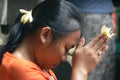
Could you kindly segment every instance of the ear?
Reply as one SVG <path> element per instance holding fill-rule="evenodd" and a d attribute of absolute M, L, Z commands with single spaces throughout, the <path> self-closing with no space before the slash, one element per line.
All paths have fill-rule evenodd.
<path fill-rule="evenodd" d="M 42 43 L 47 43 L 51 41 L 52 39 L 52 32 L 50 27 L 43 27 L 40 32 L 40 38 Z"/>

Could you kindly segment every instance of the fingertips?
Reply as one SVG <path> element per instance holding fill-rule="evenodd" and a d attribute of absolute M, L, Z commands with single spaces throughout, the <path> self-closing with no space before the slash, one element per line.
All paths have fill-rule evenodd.
<path fill-rule="evenodd" d="M 101 60 L 101 59 L 108 49 L 108 46 L 104 46 L 104 48 L 100 51 L 102 52 L 100 56 L 98 56 L 99 60 Z"/>
<path fill-rule="evenodd" d="M 85 39 L 86 38 L 82 37 L 79 42 L 77 46 L 77 48 L 78 48 L 82 47 L 85 43 Z"/>
<path fill-rule="evenodd" d="M 104 35 L 103 34 L 99 34 L 98 36 L 93 39 L 93 40 L 88 43 L 88 45 L 92 47 L 93 46 L 97 43 L 95 42 L 98 42 Z"/>
<path fill-rule="evenodd" d="M 109 40 L 108 36 L 103 34 L 104 39 L 104 43 L 107 43 Z"/>
<path fill-rule="evenodd" d="M 107 45 L 103 47 L 105 48 L 102 49 L 102 51 L 104 55 L 105 53 L 108 49 L 109 47 Z"/>
<path fill-rule="evenodd" d="M 85 43 L 85 38 L 83 36 L 80 40 L 81 44 L 84 45 Z"/>

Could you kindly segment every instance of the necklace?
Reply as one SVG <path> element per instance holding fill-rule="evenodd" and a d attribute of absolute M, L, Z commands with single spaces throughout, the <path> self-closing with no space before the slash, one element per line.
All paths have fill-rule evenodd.
<path fill-rule="evenodd" d="M 44 69 L 42 70 L 48 75 L 50 80 L 54 80 L 53 76 L 52 76 Z"/>

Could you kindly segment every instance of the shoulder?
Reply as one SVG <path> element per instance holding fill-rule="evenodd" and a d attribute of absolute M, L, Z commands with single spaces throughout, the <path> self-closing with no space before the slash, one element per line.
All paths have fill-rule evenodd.
<path fill-rule="evenodd" d="M 27 60 L 16 58 L 16 57 L 9 54 L 6 56 L 5 55 L 6 59 L 5 57 L 6 62 L 5 62 L 7 66 L 7 68 L 8 76 L 11 78 L 9 79 L 16 80 L 49 80 L 49 77 L 35 64 Z M 7 62 L 7 60 L 8 61 L 8 65 Z M 9 62 L 8 60 L 9 59 Z"/>
<path fill-rule="evenodd" d="M 34 64 L 28 61 L 24 60 L 17 60 L 12 64 L 11 65 L 9 69 L 10 75 L 13 77 L 15 77 L 15 79 L 18 78 L 21 80 L 25 80 L 23 79 L 27 80 L 32 79 L 38 80 L 39 79 L 46 80 L 47 78 L 47 77 L 41 69 Z"/>

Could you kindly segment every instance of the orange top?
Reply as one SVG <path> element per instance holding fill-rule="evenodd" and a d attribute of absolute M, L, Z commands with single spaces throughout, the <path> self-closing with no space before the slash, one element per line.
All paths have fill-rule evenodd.
<path fill-rule="evenodd" d="M 18 58 L 17 57 L 13 55 L 8 52 L 7 51 L 4 55 L 3 60 L 2 58 L 2 63 L 0 65 L 0 80 L 51 80 L 49 75 L 44 72 L 39 68 L 41 67 L 39 67 L 35 64 L 27 60 L 22 59 Z M 53 72 L 51 71 L 53 70 L 49 70 L 50 75 L 55 79 L 53 80 L 57 80 L 57 79 Z"/>

